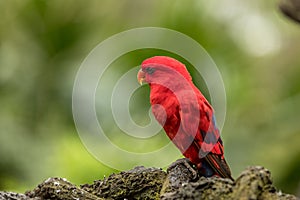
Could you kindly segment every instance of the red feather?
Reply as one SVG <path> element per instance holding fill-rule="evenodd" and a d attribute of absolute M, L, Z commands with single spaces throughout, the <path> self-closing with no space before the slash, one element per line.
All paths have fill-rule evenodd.
<path fill-rule="evenodd" d="M 145 60 L 142 64 L 141 69 L 138 75 L 139 81 L 144 81 L 150 84 L 150 100 L 154 116 L 163 127 L 167 135 L 183 154 L 187 158 L 196 165 L 200 172 L 205 176 L 217 175 L 226 178 L 232 179 L 230 170 L 224 158 L 224 151 L 218 128 L 216 126 L 213 109 L 207 100 L 193 83 L 190 75 L 185 66 L 181 63 L 173 58 L 162 56 L 156 56 Z M 208 172 L 213 170 L 213 175 Z"/>

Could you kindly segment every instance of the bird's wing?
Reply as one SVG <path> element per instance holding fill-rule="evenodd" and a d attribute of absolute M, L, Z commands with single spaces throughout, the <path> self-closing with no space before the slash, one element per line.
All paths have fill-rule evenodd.
<path fill-rule="evenodd" d="M 215 122 L 213 118 L 213 111 L 211 107 L 207 102 L 202 100 L 197 97 L 197 101 L 190 101 L 190 98 L 183 98 L 180 104 L 179 111 L 181 122 L 181 126 L 187 136 L 192 137 L 198 144 L 200 149 L 205 153 L 211 152 L 218 141 L 220 136 L 219 137 L 219 132 L 215 127 Z"/>
<path fill-rule="evenodd" d="M 201 110 L 197 101 L 191 101 L 190 98 L 184 98 L 186 97 L 182 98 L 179 104 L 179 113 L 181 121 L 180 120 L 181 124 L 180 124 L 185 133 L 189 136 L 197 137 L 196 136 L 198 135 L 196 135 L 198 131 L 200 122 L 200 116 Z"/>
<path fill-rule="evenodd" d="M 218 128 L 216 126 L 215 118 L 212 109 L 208 103 L 204 102 L 196 105 L 194 102 L 185 101 L 180 103 L 180 109 L 181 125 L 185 133 L 189 136 L 193 136 L 194 140 L 193 142 L 196 147 L 197 145 L 199 152 L 199 158 L 205 158 L 205 159 L 213 169 L 216 173 L 225 178 L 229 178 L 233 181 L 229 167 L 226 162 L 223 155 L 224 154 L 223 149 L 222 141 L 221 141 Z M 197 134 L 194 134 L 196 130 Z"/>

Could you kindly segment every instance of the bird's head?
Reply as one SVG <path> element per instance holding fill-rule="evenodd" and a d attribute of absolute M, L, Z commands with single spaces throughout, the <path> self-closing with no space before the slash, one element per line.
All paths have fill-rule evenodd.
<path fill-rule="evenodd" d="M 137 78 L 139 83 L 141 84 L 145 82 L 150 84 L 154 83 L 163 84 L 166 82 L 176 82 L 183 79 L 186 81 L 191 82 L 191 77 L 184 64 L 183 64 L 175 59 L 165 56 L 157 56 L 146 59 L 142 62 L 141 67 L 141 68 L 138 73 Z"/>

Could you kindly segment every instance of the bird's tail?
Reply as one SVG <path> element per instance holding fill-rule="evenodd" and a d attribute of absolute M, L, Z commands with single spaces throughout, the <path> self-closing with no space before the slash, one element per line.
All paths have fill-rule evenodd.
<path fill-rule="evenodd" d="M 221 156 L 211 153 L 210 153 L 206 155 L 205 159 L 216 174 L 220 176 L 220 177 L 232 179 L 230 180 L 234 181 L 234 179 L 232 178 L 230 169 L 227 163 L 224 158 L 221 158 Z"/>

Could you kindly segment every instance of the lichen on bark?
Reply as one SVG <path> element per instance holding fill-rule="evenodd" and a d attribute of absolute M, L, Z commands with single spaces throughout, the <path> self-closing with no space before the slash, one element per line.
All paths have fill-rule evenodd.
<path fill-rule="evenodd" d="M 81 188 L 99 197 L 117 199 L 159 199 L 160 193 L 161 188 L 166 176 L 166 172 L 165 172 L 160 169 L 154 168 L 137 167 L 127 172 L 122 172 L 118 174 L 113 174 L 103 180 L 94 181 L 94 183 L 90 185 L 88 184 L 82 185 Z"/>
<path fill-rule="evenodd" d="M 42 183 L 37 186 L 36 188 L 31 191 L 26 192 L 25 194 L 28 198 L 39 199 L 53 199 L 60 200 L 73 199 L 71 200 L 78 199 L 84 199 L 89 200 L 98 199 L 102 199 L 86 191 L 67 181 L 66 179 L 62 178 L 49 178 Z"/>
<path fill-rule="evenodd" d="M 97 200 L 106 199 L 161 199 L 165 200 L 190 199 L 230 199 L 235 200 L 239 199 L 276 200 L 297 200 L 295 196 L 282 193 L 275 188 L 272 182 L 270 171 L 262 167 L 256 166 L 246 168 L 235 181 L 218 177 L 212 177 L 208 178 L 199 176 L 193 165 L 184 159 L 180 159 L 172 164 L 167 170 L 167 172 L 157 168 L 147 168 L 140 166 L 128 171 L 124 171 L 117 174 L 113 174 L 102 180 L 97 180 L 90 184 L 86 184 L 77 186 L 62 178 L 50 178 L 41 183 L 34 189 L 23 194 L 19 194 L 10 192 L 0 192 L 0 200 L 9 199 L 16 200 L 20 199 L 25 200 L 60 199 L 72 200 L 77 199 Z"/>
<path fill-rule="evenodd" d="M 236 199 L 246 200 L 251 199 L 256 200 L 271 200 L 276 199 L 280 200 L 291 199 L 298 199 L 292 195 L 284 194 L 276 190 L 276 189 L 272 184 L 270 173 L 268 170 L 262 167 L 257 166 L 247 168 L 234 182 L 228 179 L 221 178 L 217 177 L 213 177 L 209 178 L 201 177 L 197 180 L 190 182 L 184 183 L 178 189 L 162 195 L 162 200 L 189 199 L 218 199 L 222 200 L 231 199 L 235 200 Z"/>

